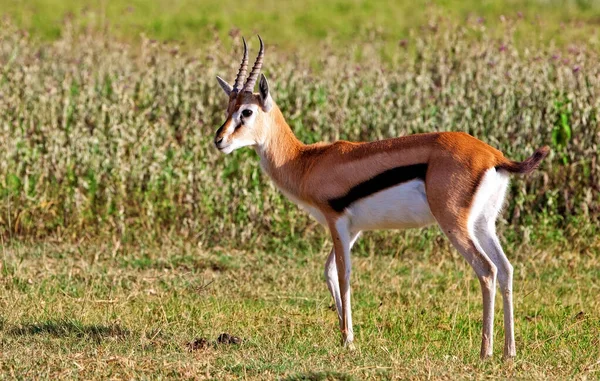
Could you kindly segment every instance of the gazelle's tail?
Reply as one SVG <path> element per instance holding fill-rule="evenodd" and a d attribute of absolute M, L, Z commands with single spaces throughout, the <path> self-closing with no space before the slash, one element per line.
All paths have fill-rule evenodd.
<path fill-rule="evenodd" d="M 541 161 L 549 154 L 550 150 L 549 146 L 543 146 L 535 151 L 533 155 L 521 162 L 518 162 L 506 159 L 506 161 L 496 166 L 495 168 L 518 174 L 528 174 L 537 168 Z"/>

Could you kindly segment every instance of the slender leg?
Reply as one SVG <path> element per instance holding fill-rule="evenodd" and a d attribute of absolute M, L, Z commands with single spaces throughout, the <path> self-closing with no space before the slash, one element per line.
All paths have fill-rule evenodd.
<path fill-rule="evenodd" d="M 339 323 L 340 329 L 342 329 L 342 304 L 338 280 L 337 269 L 335 261 L 335 251 L 333 248 L 328 256 L 325 266 L 325 272 L 326 282 L 329 290 L 334 300 L 335 305 Z"/>
<path fill-rule="evenodd" d="M 328 288 L 334 300 L 335 305 L 339 321 L 340 329 L 342 329 L 342 304 L 339 285 L 336 262 L 335 259 L 335 251 L 333 248 L 328 256 L 325 266 L 325 270 L 324 272 Z M 356 233 L 352 233 L 352 238 L 350 244 L 350 249 L 358 238 L 360 234 L 360 232 Z"/>
<path fill-rule="evenodd" d="M 505 333 L 505 340 L 503 354 L 504 358 L 511 358 L 516 356 L 516 349 L 514 335 L 514 316 L 512 295 L 513 283 L 513 268 L 505 254 L 501 246 L 495 231 L 495 221 L 490 221 L 489 223 L 485 223 L 478 232 L 478 239 L 483 249 L 497 267 L 498 271 L 498 281 L 503 300 L 504 329 Z"/>
<path fill-rule="evenodd" d="M 482 339 L 480 357 L 484 359 L 492 356 L 493 346 L 493 332 L 494 302 L 496 287 L 497 268 L 494 264 L 483 251 L 477 242 L 472 239 L 467 232 L 452 231 L 444 230 L 453 244 L 475 271 L 482 289 L 483 309 L 483 316 Z"/>
<path fill-rule="evenodd" d="M 477 223 L 489 205 L 495 205 L 499 198 L 499 190 L 506 186 L 506 181 L 499 177 L 497 171 L 493 168 L 486 170 L 473 193 L 465 192 L 464 183 L 461 179 L 472 178 L 472 174 L 465 164 L 448 162 L 448 165 L 428 169 L 427 176 L 427 199 L 431 210 L 442 230 L 475 271 L 482 289 L 483 313 L 482 341 L 480 354 L 482 359 L 492 356 L 493 348 L 493 331 L 494 301 L 496 289 L 497 267 L 481 246 L 476 237 Z M 450 204 L 447 200 L 454 200 Z M 447 175 L 452 172 L 452 176 Z"/>
<path fill-rule="evenodd" d="M 513 285 L 513 268 L 505 254 L 496 233 L 496 221 L 503 204 L 509 181 L 509 177 L 504 174 L 500 173 L 496 176 L 496 186 L 475 224 L 474 232 L 477 240 L 483 250 L 496 266 L 498 271 L 498 281 L 502 295 L 503 300 L 504 334 L 505 340 L 503 354 L 504 358 L 511 358 L 516 356 L 516 349 L 514 337 L 514 316 L 512 295 Z"/>
<path fill-rule="evenodd" d="M 341 299 L 341 329 L 343 345 L 352 349 L 353 334 L 351 313 L 350 294 L 350 285 L 349 283 L 351 270 L 350 253 L 350 247 L 352 239 L 347 218 L 342 217 L 330 223 L 329 226 L 334 245 L 334 253 L 340 293 Z"/>

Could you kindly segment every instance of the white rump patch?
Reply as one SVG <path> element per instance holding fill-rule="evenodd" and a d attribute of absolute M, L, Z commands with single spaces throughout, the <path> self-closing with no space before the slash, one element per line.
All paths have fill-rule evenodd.
<path fill-rule="evenodd" d="M 477 221 L 482 219 L 492 225 L 493 225 L 503 205 L 506 191 L 509 183 L 509 177 L 507 173 L 503 171 L 498 171 L 494 168 L 490 168 L 485 173 L 481 180 L 474 197 L 468 220 L 468 230 L 472 240 L 479 246 L 476 236 L 475 229 L 488 228 L 486 225 L 481 226 L 477 224 Z"/>

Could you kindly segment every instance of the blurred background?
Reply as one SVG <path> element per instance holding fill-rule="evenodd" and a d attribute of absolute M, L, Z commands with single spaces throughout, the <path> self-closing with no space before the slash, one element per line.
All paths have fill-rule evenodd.
<path fill-rule="evenodd" d="M 600 3 L 592 0 L 499 0 L 379 1 L 325 1 L 307 0 L 289 3 L 271 0 L 259 1 L 206 0 L 200 1 L 186 0 L 120 1 L 33 0 L 29 1 L 1 0 L 3 15 L 10 17 L 17 25 L 44 40 L 54 40 L 64 34 L 66 21 L 72 22 L 78 32 L 87 29 L 106 32 L 124 41 L 139 41 L 142 36 L 163 41 L 175 41 L 186 45 L 199 46 L 211 42 L 216 35 L 229 44 L 227 37 L 242 32 L 247 35 L 260 33 L 266 37 L 271 46 L 276 45 L 287 51 L 293 51 L 327 42 L 333 44 L 358 43 L 375 39 L 395 44 L 402 38 L 407 38 L 412 30 L 437 22 L 436 17 L 451 20 L 460 26 L 474 20 L 493 29 L 511 19 L 525 19 L 518 26 L 515 39 L 522 42 L 535 43 L 553 42 L 560 45 L 581 41 L 597 43 L 597 26 L 600 16 Z"/>
<path fill-rule="evenodd" d="M 268 46 L 264 70 L 272 82 L 273 94 L 295 132 L 304 142 L 379 139 L 427 131 L 466 131 L 502 150 L 512 159 L 523 159 L 541 145 L 552 145 L 553 155 L 531 179 L 514 179 L 505 217 L 509 242 L 565 241 L 595 235 L 600 214 L 598 176 L 598 60 L 600 5 L 590 0 L 488 1 L 306 1 L 287 4 L 277 1 L 74 1 L 34 0 L 26 2 L 1 0 L 2 20 L 0 55 L 3 73 L 0 103 L 1 142 L 0 211 L 1 231 L 8 238 L 116 237 L 120 240 L 160 240 L 167 234 L 194 240 L 210 248 L 214 244 L 269 248 L 301 241 L 320 246 L 325 238 L 319 229 L 307 229 L 314 223 L 289 205 L 260 172 L 252 150 L 241 150 L 226 159 L 211 148 L 211 139 L 221 120 L 225 100 L 216 85 L 215 74 L 232 80 L 240 60 L 242 34 L 248 39 L 253 55 L 257 47 L 255 34 L 260 33 Z M 426 234 L 437 237 L 437 230 L 428 230 Z M 409 240 L 410 232 L 395 239 Z"/>

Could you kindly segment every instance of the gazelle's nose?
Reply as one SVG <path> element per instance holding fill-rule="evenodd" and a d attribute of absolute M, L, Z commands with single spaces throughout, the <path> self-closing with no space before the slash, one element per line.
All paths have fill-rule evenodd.
<path fill-rule="evenodd" d="M 224 140 L 223 139 L 222 137 L 215 137 L 215 138 L 214 142 L 216 147 L 219 148 L 220 143 Z"/>

